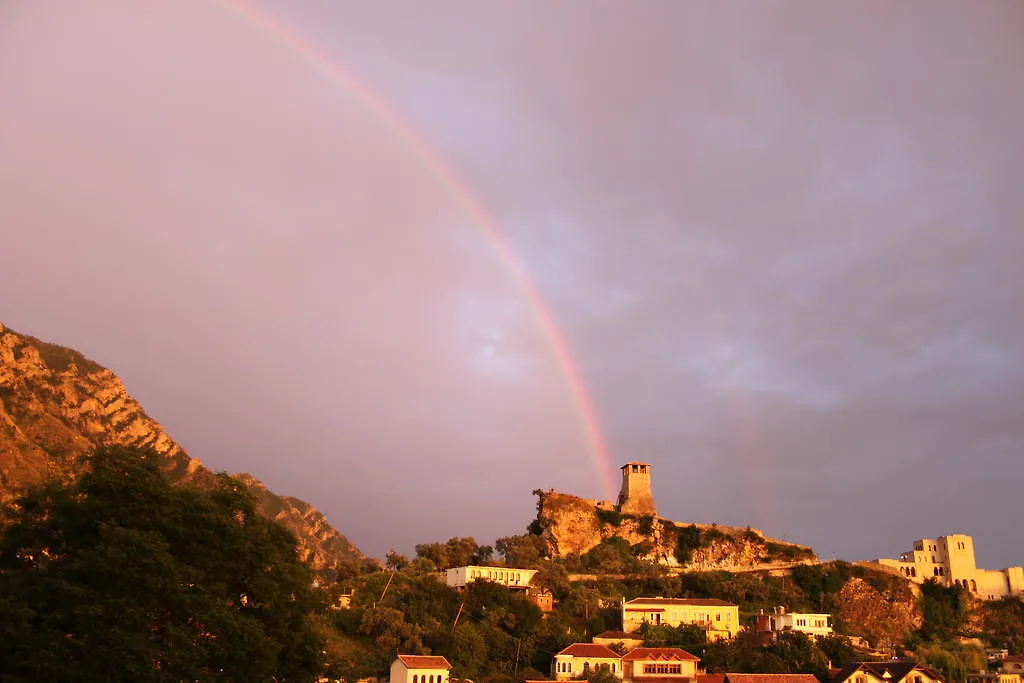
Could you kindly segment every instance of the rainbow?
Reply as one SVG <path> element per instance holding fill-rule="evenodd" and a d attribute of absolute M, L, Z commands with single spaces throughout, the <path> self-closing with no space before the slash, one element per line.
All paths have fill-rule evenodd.
<path fill-rule="evenodd" d="M 589 453 L 606 498 L 613 499 L 617 488 L 613 478 L 614 467 L 590 396 L 568 346 L 549 309 L 533 285 L 510 245 L 501 233 L 496 223 L 466 185 L 434 150 L 392 109 L 349 71 L 332 60 L 315 45 L 272 16 L 240 0 L 219 0 L 219 4 L 294 53 L 332 82 L 350 94 L 402 142 L 419 162 L 451 193 L 461 208 L 481 230 L 493 246 L 511 278 L 526 300 L 566 382 L 570 396 L 578 413 Z"/>

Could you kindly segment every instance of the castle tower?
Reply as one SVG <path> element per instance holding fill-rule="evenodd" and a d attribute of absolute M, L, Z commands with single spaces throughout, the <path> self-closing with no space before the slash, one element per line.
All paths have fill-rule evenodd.
<path fill-rule="evenodd" d="M 621 513 L 637 515 L 655 515 L 656 511 L 651 489 L 650 464 L 638 462 L 631 462 L 621 466 L 622 476 L 622 484 L 618 499 L 618 506 Z"/>

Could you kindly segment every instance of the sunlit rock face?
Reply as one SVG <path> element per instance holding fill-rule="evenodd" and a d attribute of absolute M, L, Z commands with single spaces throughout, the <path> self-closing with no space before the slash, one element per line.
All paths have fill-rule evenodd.
<path fill-rule="evenodd" d="M 0 323 L 0 502 L 10 501 L 18 489 L 54 477 L 73 477 L 84 455 L 97 446 L 120 445 L 149 448 L 165 458 L 165 469 L 173 480 L 201 485 L 211 481 L 213 475 L 198 459 L 190 457 L 141 407 L 114 373 L 74 351 L 14 332 Z M 249 474 L 236 476 L 251 489 L 261 513 L 284 524 L 297 536 L 301 555 L 315 567 L 326 567 L 341 561 L 364 558 L 358 549 L 332 527 L 318 510 L 296 498 L 276 496 Z"/>
<path fill-rule="evenodd" d="M 634 514 L 618 506 L 551 490 L 534 492 L 539 496 L 537 520 L 533 526 L 542 536 L 552 558 L 586 553 L 608 539 L 619 538 L 627 542 L 642 558 L 670 566 L 684 566 L 691 570 L 744 569 L 776 564 L 780 565 L 816 561 L 816 556 L 811 548 L 765 537 L 755 529 L 672 521 L 653 514 Z M 700 540 L 694 542 L 688 552 L 680 551 L 681 535 L 685 546 L 688 528 L 698 532 Z"/>

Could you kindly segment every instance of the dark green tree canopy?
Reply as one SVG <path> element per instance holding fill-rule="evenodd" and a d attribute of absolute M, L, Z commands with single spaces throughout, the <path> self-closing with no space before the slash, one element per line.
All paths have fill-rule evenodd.
<path fill-rule="evenodd" d="M 169 681 L 194 680 L 257 681 L 310 681 L 320 670 L 320 645 L 310 626 L 309 614 L 316 608 L 309 569 L 297 559 L 294 537 L 281 526 L 258 515 L 244 486 L 222 474 L 208 490 L 170 484 L 160 470 L 160 457 L 148 451 L 117 447 L 96 450 L 80 478 L 69 483 L 53 482 L 25 493 L 4 515 L 12 522 L 0 539 L 0 635 L 0 679 L 7 681 Z"/>

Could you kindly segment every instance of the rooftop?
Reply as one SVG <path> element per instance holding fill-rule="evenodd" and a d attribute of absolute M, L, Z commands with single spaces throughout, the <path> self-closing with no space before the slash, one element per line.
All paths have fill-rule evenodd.
<path fill-rule="evenodd" d="M 700 661 L 700 659 L 694 655 L 679 648 L 646 648 L 642 647 L 633 649 L 621 657 L 623 661 L 654 660 L 681 661 Z"/>
<path fill-rule="evenodd" d="M 733 603 L 717 599 L 674 598 L 651 597 L 653 598 L 638 597 L 623 604 L 627 606 L 637 604 L 668 605 L 710 606 L 733 607 L 738 606 Z"/>
<path fill-rule="evenodd" d="M 606 646 L 589 643 L 574 643 L 557 653 L 556 656 L 563 655 L 586 658 L 598 658 L 619 659 L 620 655 Z"/>
<path fill-rule="evenodd" d="M 444 656 L 431 656 L 409 655 L 397 654 L 398 659 L 409 669 L 450 669 L 451 665 Z"/>

